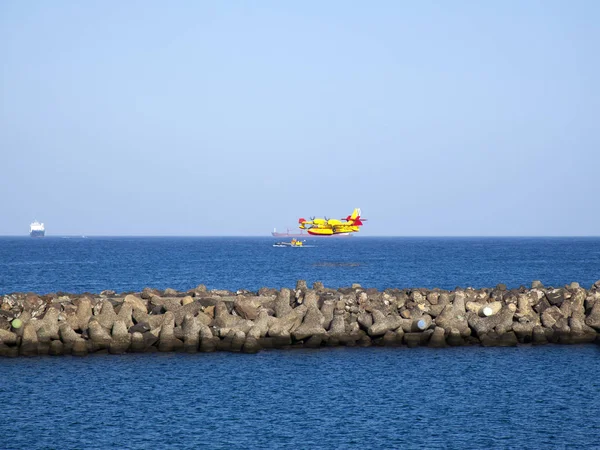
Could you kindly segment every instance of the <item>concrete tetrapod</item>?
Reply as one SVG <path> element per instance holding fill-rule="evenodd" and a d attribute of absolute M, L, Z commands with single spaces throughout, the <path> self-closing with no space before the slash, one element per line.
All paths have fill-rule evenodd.
<path fill-rule="evenodd" d="M 436 347 L 464 345 L 504 346 L 519 343 L 547 344 L 568 344 L 597 342 L 600 328 L 600 282 L 586 291 L 577 283 L 547 288 L 537 282 L 530 288 L 509 289 L 501 284 L 494 288 L 442 290 L 438 289 L 387 289 L 382 292 L 355 284 L 351 288 L 328 289 L 321 285 L 309 290 L 304 283 L 298 283 L 297 290 L 262 288 L 257 292 L 197 289 L 186 292 L 150 289 L 136 294 L 118 294 L 107 290 L 99 294 L 43 296 L 23 292 L 0 296 L 0 355 L 4 356 L 142 352 L 170 351 L 203 352 L 218 350 L 254 353 L 262 349 L 287 348 L 318 348 L 326 346 L 423 346 Z"/>

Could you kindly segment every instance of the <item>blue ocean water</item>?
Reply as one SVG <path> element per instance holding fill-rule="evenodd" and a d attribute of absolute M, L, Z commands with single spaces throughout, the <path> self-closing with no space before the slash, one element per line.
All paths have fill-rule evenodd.
<path fill-rule="evenodd" d="M 587 288 L 600 278 L 600 238 L 384 238 L 354 237 L 346 239 L 317 238 L 306 242 L 307 248 L 272 248 L 275 238 L 111 238 L 107 237 L 67 238 L 49 237 L 42 239 L 0 237 L 0 294 L 22 291 L 45 293 L 60 291 L 80 293 L 85 292 L 97 293 L 108 288 L 119 292 L 138 291 L 145 287 L 186 290 L 203 283 L 210 289 L 244 289 L 257 290 L 262 286 L 278 288 L 295 286 L 296 280 L 321 281 L 328 287 L 336 288 L 357 283 L 378 289 L 416 287 L 453 289 L 458 286 L 491 287 L 504 282 L 508 287 L 529 286 L 532 280 L 541 280 L 546 286 L 557 286 L 577 281 Z"/>
<path fill-rule="evenodd" d="M 0 360 L 0 395 L 4 400 L 0 413 L 2 449 L 38 449 L 257 448 L 322 449 L 367 448 L 371 449 L 414 448 L 507 449 L 598 448 L 600 429 L 600 349 L 595 346 L 523 347 L 515 348 L 484 348 L 480 347 L 433 349 L 340 348 L 316 350 L 265 351 L 255 355 L 222 353 L 202 354 L 93 355 L 84 358 L 58 357 Z"/>
<path fill-rule="evenodd" d="M 317 350 L 264 351 L 256 355 L 223 353 L 199 354 L 91 355 L 87 357 L 51 357 L 0 359 L 0 395 L 4 402 L 0 412 L 1 449 L 186 448 L 374 448 L 599 448 L 600 422 L 600 346 L 547 346 L 540 347 L 496 348 L 329 348 Z M 529 238 L 359 238 L 309 241 L 314 247 L 298 249 L 272 247 L 272 238 L 46 238 L 38 240 L 0 237 L 0 294 L 19 291 L 56 292 L 140 291 L 144 286 L 185 290 L 202 283 L 210 288 L 229 289 L 294 286 L 298 278 L 336 288 L 357 282 L 366 287 L 480 287 L 506 283 L 510 288 L 528 284 L 535 279 L 556 287 L 576 280 L 587 288 L 600 277 L 600 238 L 533 239 Z"/>

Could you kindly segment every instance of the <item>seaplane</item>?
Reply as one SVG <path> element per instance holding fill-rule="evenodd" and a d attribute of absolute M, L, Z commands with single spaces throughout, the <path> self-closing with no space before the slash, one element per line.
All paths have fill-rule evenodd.
<path fill-rule="evenodd" d="M 346 234 L 358 232 L 366 219 L 361 219 L 361 210 L 357 207 L 352 213 L 352 214 L 343 219 L 314 218 L 308 220 L 301 218 L 298 220 L 299 228 L 307 230 L 308 234 L 319 236 L 330 236 L 338 234 Z"/>

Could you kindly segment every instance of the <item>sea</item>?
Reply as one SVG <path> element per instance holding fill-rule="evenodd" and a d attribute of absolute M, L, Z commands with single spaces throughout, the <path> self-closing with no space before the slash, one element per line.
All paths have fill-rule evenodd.
<path fill-rule="evenodd" d="M 274 448 L 298 449 L 493 448 L 600 448 L 600 345 L 555 345 L 508 348 L 328 348 L 313 350 L 272 350 L 253 355 L 225 353 L 187 354 L 102 355 L 0 359 L 0 449 L 23 449 Z M 529 286 L 534 279 L 555 288 L 576 281 L 587 288 L 600 278 L 600 238 L 380 238 L 359 236 L 345 239 L 308 238 L 303 249 L 272 247 L 278 238 L 244 237 L 47 237 L 40 239 L 0 236 L 0 296 L 14 292 L 57 293 L 97 293 L 108 289 L 120 292 L 135 292 L 147 287 L 185 291 L 203 283 L 209 289 L 293 288 L 298 280 L 319 281 L 334 289 L 357 283 L 366 288 L 423 288 L 493 287 L 502 282 L 509 288 Z"/>

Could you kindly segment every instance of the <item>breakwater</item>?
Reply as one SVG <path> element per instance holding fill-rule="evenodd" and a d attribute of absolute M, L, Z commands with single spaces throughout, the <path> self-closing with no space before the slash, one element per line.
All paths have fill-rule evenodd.
<path fill-rule="evenodd" d="M 563 287 L 545 287 L 535 280 L 530 288 L 508 289 L 503 285 L 485 289 L 459 288 L 452 291 L 437 289 L 388 289 L 380 291 L 355 284 L 348 288 L 329 289 L 318 282 L 309 287 L 300 279 L 294 289 L 261 288 L 258 292 L 244 291 L 208 290 L 202 285 L 185 293 L 167 289 L 163 291 L 147 288 L 141 292 L 117 294 L 113 291 L 104 291 L 99 294 L 52 294 L 14 293 L 0 297 L 0 356 L 71 355 L 83 356 L 90 353 L 167 352 L 175 351 L 194 352 L 226 351 L 255 353 L 263 349 L 314 348 L 329 346 L 424 346 L 437 347 L 471 345 L 496 346 L 514 346 L 520 344 L 569 344 L 598 342 L 600 329 L 600 280 L 587 290 L 575 282 Z"/>

